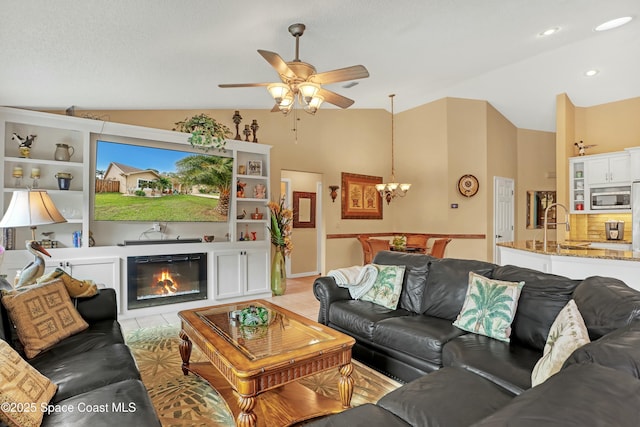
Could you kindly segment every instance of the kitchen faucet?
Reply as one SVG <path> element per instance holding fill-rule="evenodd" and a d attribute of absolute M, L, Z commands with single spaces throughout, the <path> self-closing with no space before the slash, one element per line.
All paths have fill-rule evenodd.
<path fill-rule="evenodd" d="M 543 224 L 544 234 L 544 240 L 543 245 L 545 252 L 547 249 L 547 237 L 548 225 L 553 225 L 566 224 L 566 231 L 570 231 L 569 217 L 567 208 L 563 205 L 559 203 L 554 203 L 547 206 L 544 212 L 544 220 Z M 565 222 L 558 222 L 558 212 L 556 207 L 556 222 L 552 223 L 548 223 L 547 216 L 549 209 L 555 206 L 563 207 L 565 214 Z"/>

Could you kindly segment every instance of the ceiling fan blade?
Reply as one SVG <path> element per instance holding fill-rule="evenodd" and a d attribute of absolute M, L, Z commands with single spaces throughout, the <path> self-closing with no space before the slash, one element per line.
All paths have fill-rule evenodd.
<path fill-rule="evenodd" d="M 285 61 L 276 53 L 264 50 L 259 49 L 258 52 L 263 58 L 269 62 L 272 67 L 277 71 L 279 75 L 284 76 L 289 79 L 293 79 L 297 77 L 295 73 L 291 70 Z"/>
<path fill-rule="evenodd" d="M 324 101 L 335 105 L 341 108 L 345 109 L 351 106 L 355 102 L 350 99 L 331 91 L 321 88 L 319 93 L 324 99 Z"/>
<path fill-rule="evenodd" d="M 360 65 L 353 66 L 315 74 L 312 79 L 315 83 L 326 84 L 365 78 L 369 77 L 369 72 L 364 66 Z"/>
<path fill-rule="evenodd" d="M 223 88 L 229 88 L 248 87 L 256 87 L 267 86 L 272 83 L 242 83 L 240 84 L 219 84 L 218 87 Z"/>

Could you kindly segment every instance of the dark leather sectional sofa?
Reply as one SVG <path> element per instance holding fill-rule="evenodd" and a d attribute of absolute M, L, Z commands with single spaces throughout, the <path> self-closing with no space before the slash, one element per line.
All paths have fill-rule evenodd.
<path fill-rule="evenodd" d="M 374 259 L 375 264 L 406 265 L 405 277 L 398 307 L 395 311 L 366 301 L 350 299 L 348 290 L 337 286 L 331 277 L 319 277 L 314 284 L 314 294 L 320 302 L 319 322 L 355 337 L 354 358 L 406 383 L 374 404 L 367 404 L 315 422 L 314 426 L 503 426 L 640 426 L 640 293 L 616 279 L 599 277 L 576 280 L 513 266 L 500 266 L 480 261 L 432 258 L 426 255 L 379 252 Z M 525 282 L 512 326 L 510 343 L 463 331 L 451 325 L 464 303 L 470 270 L 497 280 Z M 531 373 L 543 350 L 549 330 L 557 315 L 570 299 L 574 299 L 587 327 L 591 342 L 575 351 L 564 364 L 560 371 L 538 386 L 531 388 Z"/>
<path fill-rule="evenodd" d="M 77 299 L 77 309 L 88 324 L 89 328 L 65 339 L 27 362 L 59 387 L 50 403 L 52 411 L 44 416 L 42 426 L 161 426 L 157 415 L 142 381 L 135 361 L 129 349 L 125 344 L 117 316 L 116 295 L 114 289 L 103 289 L 94 297 Z M 0 305 L 0 337 L 19 351 L 20 346 L 4 306 Z M 74 408 L 70 413 L 67 408 Z"/>

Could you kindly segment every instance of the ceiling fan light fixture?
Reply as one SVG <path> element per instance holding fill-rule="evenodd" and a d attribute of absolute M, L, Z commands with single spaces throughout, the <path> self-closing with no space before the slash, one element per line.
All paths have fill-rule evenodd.
<path fill-rule="evenodd" d="M 308 106 L 319 91 L 321 87 L 320 85 L 315 83 L 309 82 L 304 82 L 298 85 L 298 89 L 305 104 Z"/>
<path fill-rule="evenodd" d="M 321 105 L 324 101 L 324 97 L 323 97 L 319 95 L 314 95 L 308 104 L 305 108 L 305 111 L 311 114 L 315 114 L 320 107 Z"/>
<path fill-rule="evenodd" d="M 272 83 L 267 86 L 267 89 L 276 102 L 279 106 L 291 92 L 291 90 L 289 86 L 283 83 Z"/>

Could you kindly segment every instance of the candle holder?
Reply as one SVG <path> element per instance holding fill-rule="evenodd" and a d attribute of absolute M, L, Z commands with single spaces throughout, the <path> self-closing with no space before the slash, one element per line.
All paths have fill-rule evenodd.
<path fill-rule="evenodd" d="M 245 136 L 245 141 L 248 142 L 249 142 L 249 134 L 250 136 L 252 132 L 249 125 L 245 125 L 245 130 L 244 128 L 243 133 Z"/>
<path fill-rule="evenodd" d="M 250 127 L 253 133 L 253 141 L 254 143 L 258 143 L 258 140 L 256 135 L 259 128 L 259 126 L 256 119 L 255 119 L 251 121 L 253 122 L 252 123 Z"/>
<path fill-rule="evenodd" d="M 330 194 L 333 203 L 335 203 L 335 199 L 337 198 L 337 191 L 339 188 L 339 186 L 335 185 L 330 185 L 329 187 L 331 191 Z"/>
<path fill-rule="evenodd" d="M 14 179 L 14 187 L 18 188 L 22 186 L 23 170 L 21 166 L 15 166 L 12 171 L 12 175 Z"/>
<path fill-rule="evenodd" d="M 235 140 L 241 140 L 241 137 L 239 131 L 239 124 L 241 123 L 242 117 L 239 112 L 240 111 L 236 110 L 232 118 L 234 125 L 235 123 L 236 133 Z"/>

